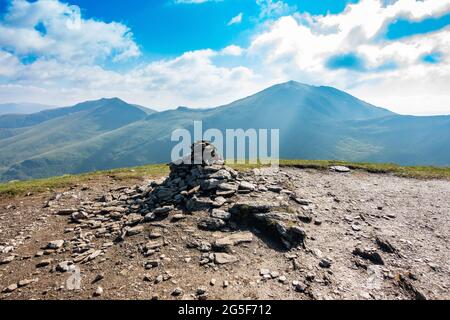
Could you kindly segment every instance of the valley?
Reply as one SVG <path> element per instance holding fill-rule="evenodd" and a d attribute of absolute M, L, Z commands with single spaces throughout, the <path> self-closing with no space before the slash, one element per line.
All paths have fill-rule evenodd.
<path fill-rule="evenodd" d="M 224 106 L 206 109 L 191 109 L 184 107 L 160 112 L 127 103 L 117 98 L 87 102 L 71 107 L 49 110 L 29 115 L 0 115 L 0 181 L 23 180 L 117 168 L 169 162 L 171 150 L 177 143 L 169 141 L 172 131 L 179 128 L 193 130 L 193 121 L 202 121 L 204 130 L 214 128 L 224 131 L 228 129 L 280 129 L 280 159 L 324 159 L 362 162 L 393 163 L 404 165 L 423 165 L 446 166 L 450 161 L 450 116 L 419 117 L 398 115 L 387 110 L 373 106 L 334 88 L 310 86 L 291 81 L 267 89 L 254 95 Z"/>

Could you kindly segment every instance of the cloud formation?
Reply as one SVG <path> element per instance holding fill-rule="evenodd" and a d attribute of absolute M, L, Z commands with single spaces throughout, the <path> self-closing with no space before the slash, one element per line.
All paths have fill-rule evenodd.
<path fill-rule="evenodd" d="M 242 22 L 243 14 L 242 12 L 240 13 L 236 16 L 231 19 L 228 23 L 227 25 L 230 26 L 234 24 L 240 24 Z"/>
<path fill-rule="evenodd" d="M 122 24 L 114 22 L 106 23 L 90 19 L 83 19 L 78 6 L 73 6 L 53 0 L 41 0 L 34 2 L 30 2 L 23 0 L 13 0 L 9 9 L 4 18 L 0 23 L 0 44 L 3 50 L 7 50 L 21 57 L 32 56 L 37 56 L 41 58 L 55 58 L 60 60 L 84 63 L 99 59 L 112 58 L 118 60 L 139 56 L 140 51 L 129 28 Z"/>
<path fill-rule="evenodd" d="M 290 6 L 286 3 L 280 0 L 256 0 L 256 4 L 260 7 L 260 17 L 261 19 L 278 17 L 284 15 L 292 13 L 296 11 L 296 6 Z"/>
<path fill-rule="evenodd" d="M 404 114 L 450 114 L 450 93 L 447 88 L 450 81 L 450 26 L 428 34 L 418 34 L 391 41 L 384 36 L 388 26 L 398 19 L 418 21 L 450 13 L 450 0 L 399 0 L 392 2 L 377 0 L 363 0 L 349 6 L 340 14 L 312 15 L 295 12 L 281 1 L 258 0 L 265 21 L 251 38 L 248 46 L 244 48 L 232 44 L 220 50 L 207 49 L 187 52 L 177 57 L 140 64 L 123 71 L 112 71 L 98 61 L 127 60 L 140 54 L 139 47 L 134 41 L 130 29 L 123 24 L 102 22 L 83 18 L 78 9 L 54 0 L 41 0 L 31 3 L 21 0 L 15 0 L 9 13 L 0 25 L 0 50 L 0 101 L 29 101 L 53 104 L 66 104 L 103 97 L 119 96 L 126 100 L 161 109 L 181 105 L 203 107 L 219 105 L 251 94 L 270 85 L 292 79 L 309 84 L 334 86 L 375 104 Z M 72 32 L 72 24 L 81 27 Z M 26 60 L 35 55 L 36 59 Z"/>

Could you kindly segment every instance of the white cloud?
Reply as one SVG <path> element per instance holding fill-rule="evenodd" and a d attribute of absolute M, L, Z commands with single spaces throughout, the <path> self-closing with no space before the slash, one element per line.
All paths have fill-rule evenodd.
<path fill-rule="evenodd" d="M 254 72 L 265 73 L 267 78 L 282 81 L 292 79 L 319 85 L 331 85 L 356 94 L 361 98 L 402 113 L 450 113 L 450 106 L 438 102 L 443 95 L 448 97 L 441 101 L 450 100 L 450 92 L 443 88 L 450 78 L 450 26 L 430 34 L 421 34 L 394 41 L 383 40 L 379 37 L 385 30 L 387 24 L 401 17 L 408 17 L 419 20 L 429 17 L 436 17 L 450 11 L 450 0 L 428 0 L 424 1 L 406 0 L 399 0 L 392 4 L 384 6 L 381 0 L 362 0 L 357 4 L 349 5 L 345 11 L 339 14 L 320 16 L 302 15 L 298 14 L 282 17 L 272 23 L 267 30 L 255 36 L 246 52 L 261 69 Z M 331 70 L 327 66 L 328 59 L 340 54 L 344 55 L 350 53 L 358 56 L 365 64 L 361 73 L 356 70 L 340 69 Z M 443 61 L 438 65 L 426 65 L 420 60 L 423 56 L 437 51 L 443 54 Z M 422 97 L 435 96 L 440 98 L 426 104 L 420 109 L 417 103 L 418 94 Z M 414 88 L 415 95 L 407 88 Z"/>
<path fill-rule="evenodd" d="M 280 0 L 279 1 L 275 0 L 256 0 L 256 4 L 261 7 L 260 8 L 260 18 L 264 19 L 265 18 L 273 18 L 292 13 L 297 10 L 295 6 L 290 6 L 286 3 Z"/>
<path fill-rule="evenodd" d="M 135 68 L 127 72 L 122 73 L 106 70 L 96 65 L 75 65 L 54 60 L 39 60 L 28 66 L 22 65 L 19 72 L 15 74 L 14 81 L 9 84 L 0 84 L 0 101 L 17 101 L 25 92 L 28 100 L 39 102 L 52 101 L 54 105 L 67 105 L 89 99 L 118 96 L 129 101 L 143 104 L 157 108 L 175 107 L 179 105 L 186 105 L 194 107 L 213 106 L 220 102 L 231 102 L 247 94 L 248 90 L 256 90 L 257 78 L 250 69 L 242 66 L 232 67 L 219 67 L 212 62 L 215 57 L 230 56 L 237 55 L 240 48 L 233 46 L 219 52 L 212 50 L 203 50 L 188 52 L 174 59 L 161 60 Z"/>
<path fill-rule="evenodd" d="M 54 58 L 67 61 L 77 61 L 81 63 L 91 62 L 97 59 L 103 59 L 111 57 L 118 60 L 139 56 L 141 52 L 133 39 L 129 28 L 122 24 L 114 22 L 106 23 L 90 19 L 83 19 L 77 6 L 73 6 L 54 0 L 41 0 L 34 2 L 30 2 L 23 0 L 13 0 L 8 11 L 0 23 L 0 46 L 20 56 L 35 55 L 45 58 Z"/>
<path fill-rule="evenodd" d="M 88 99 L 118 96 L 128 101 L 162 109 L 182 105 L 197 107 L 216 106 L 251 94 L 267 86 L 292 79 L 315 85 L 330 85 L 349 92 L 364 100 L 406 114 L 450 114 L 450 93 L 447 87 L 450 82 L 450 27 L 428 34 L 421 34 L 392 41 L 385 40 L 381 36 L 390 22 L 403 17 L 416 20 L 441 16 L 450 11 L 450 0 L 401 0 L 385 5 L 383 0 L 364 0 L 349 6 L 341 13 L 315 16 L 295 13 L 281 1 L 257 1 L 262 7 L 262 14 L 269 18 L 252 38 L 247 48 L 231 45 L 219 50 L 199 50 L 185 53 L 175 58 L 159 60 L 122 71 L 110 71 L 93 62 L 106 57 L 117 60 L 137 55 L 139 51 L 127 27 L 121 24 L 87 20 L 76 14 L 76 10 L 56 1 L 41 0 L 32 4 L 17 0 L 16 7 L 0 25 L 4 32 L 0 32 L 0 48 L 8 44 L 13 50 L 0 51 L 0 101 L 29 101 L 58 105 L 66 105 Z M 362 62 L 362 70 L 329 68 L 328 63 L 333 56 L 354 53 Z M 70 11 L 69 26 L 80 18 L 84 35 L 67 33 L 67 21 L 61 17 L 61 9 Z M 438 51 L 443 58 L 438 64 L 426 64 L 421 61 L 423 56 Z M 28 53 L 37 53 L 42 57 L 29 64 L 22 63 L 19 58 Z M 48 29 L 45 37 L 33 28 L 37 21 L 47 21 Z M 61 34 L 55 31 L 60 26 Z"/>
<path fill-rule="evenodd" d="M 242 12 L 240 13 L 236 16 L 231 19 L 228 23 L 227 25 L 230 26 L 234 24 L 240 24 L 242 22 L 243 14 Z"/>
<path fill-rule="evenodd" d="M 21 66 L 19 59 L 11 54 L 7 52 L 0 51 L 0 77 L 3 76 L 14 76 L 20 70 Z"/>
<path fill-rule="evenodd" d="M 241 47 L 234 45 L 230 45 L 221 50 L 220 53 L 223 55 L 236 56 L 240 56 L 242 55 L 244 51 Z"/>

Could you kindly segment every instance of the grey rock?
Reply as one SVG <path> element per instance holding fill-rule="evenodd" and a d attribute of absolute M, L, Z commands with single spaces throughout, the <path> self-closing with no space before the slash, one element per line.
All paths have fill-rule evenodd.
<path fill-rule="evenodd" d="M 221 219 L 225 221 L 229 220 L 231 216 L 232 215 L 228 212 L 223 210 L 215 209 L 213 209 L 210 215 L 212 218 L 216 218 Z"/>
<path fill-rule="evenodd" d="M 158 267 L 160 262 L 159 260 L 150 260 L 145 263 L 145 267 L 146 269 L 150 269 Z"/>
<path fill-rule="evenodd" d="M 187 202 L 186 207 L 187 210 L 192 212 L 196 211 L 207 210 L 213 207 L 214 201 L 208 198 L 198 198 L 194 196 Z"/>
<path fill-rule="evenodd" d="M 302 282 L 298 281 L 293 281 L 293 284 L 295 291 L 302 293 L 305 293 L 307 289 L 307 285 Z"/>
<path fill-rule="evenodd" d="M 161 241 L 155 240 L 157 241 L 151 241 L 146 244 L 145 247 L 146 250 L 153 250 L 159 248 L 163 246 L 163 242 Z"/>
<path fill-rule="evenodd" d="M 36 267 L 39 268 L 45 267 L 49 265 L 53 262 L 53 259 L 45 259 L 41 261 L 36 264 Z"/>
<path fill-rule="evenodd" d="M 331 259 L 327 258 L 323 258 L 319 263 L 319 265 L 321 268 L 325 268 L 326 269 L 331 267 L 332 263 Z"/>
<path fill-rule="evenodd" d="M 87 258 L 87 261 L 91 261 L 95 259 L 96 258 L 101 255 L 102 251 L 100 250 L 96 250 L 90 254 Z"/>
<path fill-rule="evenodd" d="M 128 236 L 134 236 L 139 234 L 143 232 L 144 231 L 144 227 L 142 226 L 137 226 L 127 229 L 126 234 Z"/>
<path fill-rule="evenodd" d="M 30 285 L 30 284 L 38 282 L 40 280 L 37 278 L 33 278 L 35 279 L 24 279 L 19 281 L 17 285 L 19 286 L 17 287 L 24 287 Z"/>
<path fill-rule="evenodd" d="M 219 185 L 221 182 L 221 180 L 215 179 L 206 179 L 208 180 L 204 180 L 201 184 L 201 189 L 205 190 L 209 190 L 216 189 Z"/>
<path fill-rule="evenodd" d="M 297 215 L 298 220 L 300 220 L 302 222 L 307 223 L 311 223 L 313 219 L 311 215 L 305 212 L 301 213 Z"/>
<path fill-rule="evenodd" d="M 66 209 L 62 209 L 57 212 L 57 215 L 66 216 L 68 216 L 77 211 L 78 211 L 77 209 L 73 208 L 64 208 Z"/>
<path fill-rule="evenodd" d="M 233 263 L 238 261 L 238 258 L 235 256 L 225 253 L 215 253 L 214 256 L 214 262 L 217 264 L 221 265 L 226 264 Z"/>
<path fill-rule="evenodd" d="M 141 215 L 137 214 L 129 214 L 126 219 L 126 223 L 124 223 L 128 226 L 134 226 L 142 222 L 143 219 Z"/>
<path fill-rule="evenodd" d="M 2 292 L 5 293 L 11 293 L 15 291 L 18 287 L 18 285 L 16 284 L 12 284 L 4 288 Z"/>
<path fill-rule="evenodd" d="M 249 182 L 245 181 L 241 181 L 241 183 L 239 185 L 239 190 L 254 191 L 256 189 L 255 185 Z"/>
<path fill-rule="evenodd" d="M 172 205 L 168 206 L 166 206 L 159 208 L 156 209 L 152 212 L 157 216 L 165 216 L 169 214 L 170 212 L 174 210 L 174 206 Z"/>
<path fill-rule="evenodd" d="M 93 284 L 98 282 L 104 279 L 104 275 L 103 274 L 100 274 L 96 275 L 96 276 L 91 283 Z"/>
<path fill-rule="evenodd" d="M 206 218 L 203 218 L 199 221 L 198 226 L 201 229 L 209 231 L 215 231 L 219 230 L 226 225 L 225 221 L 224 221 L 221 219 L 208 217 L 204 217 Z"/>
<path fill-rule="evenodd" d="M 67 272 L 71 269 L 71 265 L 74 264 L 70 261 L 64 261 L 62 262 L 57 264 L 56 269 L 56 271 L 61 272 Z"/>
<path fill-rule="evenodd" d="M 268 274 L 270 274 L 270 270 L 265 268 L 261 269 L 260 270 L 260 276 L 270 275 Z"/>
<path fill-rule="evenodd" d="M 280 276 L 279 272 L 275 271 L 271 271 L 273 272 L 270 272 L 270 275 L 272 279 L 275 279 L 279 277 Z"/>
<path fill-rule="evenodd" d="M 74 222 L 75 221 L 85 220 L 89 218 L 89 216 L 86 212 L 82 211 L 80 211 L 72 213 L 71 218 Z"/>
<path fill-rule="evenodd" d="M 227 201 L 224 197 L 220 196 L 219 196 L 214 199 L 213 206 L 218 208 L 219 207 L 223 206 Z"/>
<path fill-rule="evenodd" d="M 152 212 L 148 213 L 144 216 L 144 222 L 150 222 L 155 220 L 156 219 L 156 215 Z"/>
<path fill-rule="evenodd" d="M 218 250 L 223 251 L 221 250 L 230 251 L 230 247 L 243 243 L 248 243 L 253 241 L 253 234 L 249 232 L 238 232 L 216 240 L 214 244 L 214 247 Z"/>
<path fill-rule="evenodd" d="M 384 262 L 381 256 L 376 250 L 372 249 L 368 249 L 357 247 L 353 250 L 353 254 L 362 258 L 366 260 L 368 260 L 377 265 L 384 265 Z"/>
<path fill-rule="evenodd" d="M 94 291 L 94 296 L 96 297 L 100 297 L 103 293 L 104 291 L 102 287 L 98 286 L 95 292 Z"/>
<path fill-rule="evenodd" d="M 238 187 L 238 186 L 232 183 L 221 182 L 218 186 L 218 189 L 225 191 L 237 191 Z"/>
<path fill-rule="evenodd" d="M 211 244 L 208 242 L 202 241 L 204 242 L 201 242 L 198 246 L 198 250 L 202 252 L 210 252 L 212 248 Z"/>
<path fill-rule="evenodd" d="M 12 262 L 13 261 L 15 257 L 13 255 L 11 256 L 6 257 L 1 260 L 0 261 L 0 265 L 8 264 Z"/>
<path fill-rule="evenodd" d="M 228 198 L 234 196 L 236 194 L 236 190 L 220 190 L 216 191 L 216 193 L 217 196 L 226 197 Z"/>
<path fill-rule="evenodd" d="M 202 295 L 206 293 L 207 292 L 207 288 L 204 286 L 197 288 L 196 293 L 196 295 Z"/>
<path fill-rule="evenodd" d="M 210 178 L 221 180 L 230 180 L 232 177 L 231 173 L 228 171 L 224 169 L 222 169 L 211 175 L 210 174 Z"/>
<path fill-rule="evenodd" d="M 268 190 L 276 193 L 279 193 L 284 189 L 280 186 L 268 186 L 267 188 Z"/>
<path fill-rule="evenodd" d="M 238 202 L 230 209 L 230 213 L 232 213 L 232 215 L 240 215 L 238 216 L 245 215 L 255 213 L 267 213 L 272 210 L 274 210 L 280 206 L 279 203 L 274 202 L 254 201 L 246 201 L 242 202 Z"/>
<path fill-rule="evenodd" d="M 330 170 L 341 173 L 347 173 L 351 171 L 352 170 L 347 167 L 343 166 L 334 166 L 330 167 Z"/>
<path fill-rule="evenodd" d="M 180 296 L 183 292 L 184 291 L 180 288 L 178 287 L 174 289 L 171 294 L 174 296 Z"/>
<path fill-rule="evenodd" d="M 162 237 L 162 234 L 158 232 L 153 231 L 149 233 L 149 238 L 152 239 L 157 239 Z"/>
<path fill-rule="evenodd" d="M 49 242 L 46 247 L 46 249 L 50 249 L 53 250 L 61 248 L 64 244 L 64 240 L 55 240 L 50 242 Z"/>
<path fill-rule="evenodd" d="M 175 222 L 180 221 L 186 219 L 186 216 L 182 214 L 176 214 L 172 217 L 172 221 Z"/>

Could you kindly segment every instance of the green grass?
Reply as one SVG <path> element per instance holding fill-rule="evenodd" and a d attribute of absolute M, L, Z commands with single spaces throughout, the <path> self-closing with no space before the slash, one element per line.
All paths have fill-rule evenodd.
<path fill-rule="evenodd" d="M 5 196 L 15 196 L 30 193 L 37 193 L 56 190 L 54 189 L 65 188 L 102 177 L 108 176 L 117 180 L 123 180 L 125 181 L 145 177 L 159 177 L 167 175 L 169 173 L 169 169 L 167 165 L 160 164 L 158 165 L 151 165 L 120 169 L 108 170 L 76 175 L 67 175 L 56 177 L 26 181 L 15 181 L 3 184 L 0 184 L 0 197 Z"/>
<path fill-rule="evenodd" d="M 99 178 L 104 177 L 110 177 L 119 180 L 128 181 L 134 179 L 166 176 L 169 172 L 169 167 L 163 163 L 158 165 L 149 165 L 122 169 L 118 169 L 75 175 L 67 175 L 43 179 L 24 181 L 19 181 L 2 184 L 0 184 L 0 197 L 11 196 L 17 196 L 29 193 L 37 193 L 56 190 L 62 188 L 73 186 Z M 450 180 L 450 167 L 414 166 L 401 166 L 394 164 L 362 163 L 357 163 L 341 161 L 323 160 L 281 160 L 279 165 L 286 167 L 308 168 L 320 170 L 328 170 L 330 166 L 343 165 L 353 169 L 361 170 L 373 173 L 389 173 L 397 176 L 420 179 L 446 179 Z M 228 164 L 236 170 L 243 171 L 262 167 L 265 165 L 259 164 Z"/>
<path fill-rule="evenodd" d="M 348 167 L 355 170 L 362 170 L 373 173 L 389 173 L 397 176 L 420 179 L 446 179 L 450 180 L 450 166 L 446 167 L 422 166 L 405 166 L 389 163 L 359 163 L 342 161 L 326 160 L 280 160 L 280 166 L 291 166 L 301 168 L 311 168 L 321 170 L 328 170 L 330 166 L 335 166 L 340 165 Z"/>

